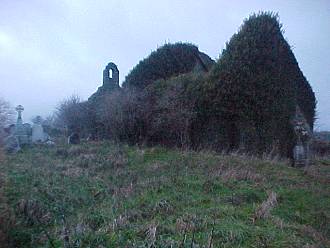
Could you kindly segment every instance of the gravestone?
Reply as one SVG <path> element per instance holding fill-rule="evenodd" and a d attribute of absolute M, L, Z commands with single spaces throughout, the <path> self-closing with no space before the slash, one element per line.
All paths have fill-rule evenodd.
<path fill-rule="evenodd" d="M 30 134 L 31 130 L 29 124 L 23 124 L 22 117 L 22 113 L 24 110 L 23 106 L 22 105 L 18 105 L 16 108 L 16 110 L 18 113 L 18 117 L 16 123 L 14 134 L 16 137 L 20 146 L 27 145 L 31 143 L 31 138 Z"/>
<path fill-rule="evenodd" d="M 39 115 L 36 119 L 36 120 L 32 127 L 32 143 L 42 143 L 48 140 L 48 135 L 45 133 L 41 124 L 41 118 Z"/>
<path fill-rule="evenodd" d="M 54 145 L 54 142 L 50 141 L 50 138 L 48 134 L 44 132 L 43 128 L 41 124 L 41 117 L 39 116 L 32 127 L 28 122 L 23 124 L 22 115 L 23 110 L 24 112 L 24 108 L 22 105 L 18 105 L 16 108 L 18 115 L 17 120 L 15 125 L 13 124 L 8 127 L 4 130 L 6 134 L 5 143 L 4 141 L 5 149 L 9 152 L 15 152 L 19 150 L 22 146 L 29 145 L 33 143 L 41 143 L 46 144 L 47 140 L 48 141 L 47 145 Z"/>
<path fill-rule="evenodd" d="M 311 151 L 310 149 L 313 133 L 302 112 L 299 107 L 300 106 L 296 106 L 296 111 L 293 123 L 293 126 L 296 137 L 296 143 L 293 150 L 294 162 L 294 166 L 297 167 L 301 167 L 308 166 L 310 161 L 311 155 Z"/>

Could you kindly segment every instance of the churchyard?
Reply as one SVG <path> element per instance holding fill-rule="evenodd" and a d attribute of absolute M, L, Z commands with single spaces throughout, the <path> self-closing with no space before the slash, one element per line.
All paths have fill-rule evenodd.
<path fill-rule="evenodd" d="M 10 122 L 6 110 L 0 112 L 0 247 L 180 247 L 294 247 L 313 248 L 330 247 L 330 145 L 328 132 L 320 133 L 320 139 L 314 132 L 317 102 L 314 91 L 301 70 L 282 29 L 278 15 L 271 12 L 261 12 L 251 15 L 231 38 L 216 62 L 192 43 L 165 43 L 139 62 L 126 76 L 120 85 L 118 65 L 111 61 L 103 68 L 103 84 L 85 101 L 74 95 L 59 103 L 47 126 L 40 117 L 34 118 L 33 124 L 23 121 L 24 106 L 18 104 L 14 121 Z"/>
<path fill-rule="evenodd" d="M 286 161 L 279 161 L 235 154 L 217 154 L 210 152 L 195 152 L 157 147 L 151 148 L 142 148 L 105 142 L 92 142 L 73 146 L 62 144 L 55 147 L 40 146 L 23 150 L 15 155 L 8 156 L 6 161 L 1 163 L 1 239 L 17 247 L 329 247 L 330 221 L 329 177 L 330 173 L 330 159 L 316 159 L 312 167 L 301 169 L 290 167 Z"/>

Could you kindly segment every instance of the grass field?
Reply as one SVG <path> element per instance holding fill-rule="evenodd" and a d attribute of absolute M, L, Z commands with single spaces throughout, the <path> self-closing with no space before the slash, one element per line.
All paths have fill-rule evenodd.
<path fill-rule="evenodd" d="M 140 148 L 101 142 L 76 146 L 46 147 L 36 147 L 24 150 L 16 155 L 10 155 L 0 164 L 0 241 L 4 246 L 15 247 L 306 247 L 330 247 L 330 159 L 317 159 L 309 169 L 299 169 L 290 167 L 285 161 L 273 161 L 234 154 L 230 155 L 219 155 L 208 152 L 197 152 L 173 150 L 162 148 Z"/>

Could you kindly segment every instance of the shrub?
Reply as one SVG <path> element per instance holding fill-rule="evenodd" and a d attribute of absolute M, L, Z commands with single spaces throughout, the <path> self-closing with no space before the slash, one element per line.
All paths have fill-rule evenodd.
<path fill-rule="evenodd" d="M 166 80 L 159 80 L 147 88 L 146 87 L 148 106 L 152 107 L 149 110 L 150 116 L 148 132 L 146 134 L 148 142 L 166 145 L 184 147 L 188 148 L 193 146 L 194 142 L 193 138 L 195 134 L 193 129 L 194 125 L 200 120 L 197 119 L 198 115 L 197 105 L 201 88 L 200 87 L 204 79 L 203 74 L 189 73 L 190 74 L 185 74 Z"/>
<path fill-rule="evenodd" d="M 315 155 L 323 157 L 324 156 L 330 156 L 330 143 L 329 141 L 325 141 L 316 139 L 314 139 L 312 145 L 312 149 Z"/>
<path fill-rule="evenodd" d="M 88 126 L 88 114 L 87 107 L 86 103 L 82 102 L 79 96 L 74 95 L 62 101 L 57 108 L 55 115 L 55 120 L 54 120 L 56 127 L 62 130 L 62 132 L 68 131 L 68 134 L 75 132 L 82 133 Z"/>
<path fill-rule="evenodd" d="M 108 138 L 118 141 L 125 141 L 134 144 L 140 140 L 146 129 L 146 120 L 148 120 L 147 103 L 143 103 L 144 96 L 144 92 L 135 91 L 134 89 L 124 89 L 126 90 L 114 91 L 109 94 L 105 95 L 100 103 L 102 106 L 97 111 L 97 121 L 103 130 L 101 137 Z"/>

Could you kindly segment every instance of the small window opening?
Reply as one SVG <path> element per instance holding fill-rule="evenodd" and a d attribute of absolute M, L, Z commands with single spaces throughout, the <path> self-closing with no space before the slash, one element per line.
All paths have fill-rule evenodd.
<path fill-rule="evenodd" d="M 113 70 L 111 68 L 109 71 L 109 78 L 111 78 L 112 80 L 113 76 Z"/>

